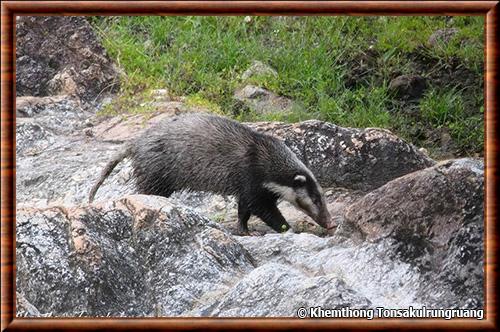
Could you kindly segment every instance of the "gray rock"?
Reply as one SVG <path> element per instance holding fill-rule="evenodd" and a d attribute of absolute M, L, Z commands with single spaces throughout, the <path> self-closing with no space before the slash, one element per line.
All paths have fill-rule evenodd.
<path fill-rule="evenodd" d="M 424 93 L 427 86 L 426 80 L 424 77 L 417 75 L 401 75 L 391 80 L 388 87 L 389 91 L 393 92 L 397 97 L 404 99 L 418 99 L 422 97 Z"/>
<path fill-rule="evenodd" d="M 420 293 L 423 299 L 435 307 L 451 307 L 458 306 L 471 309 L 484 308 L 485 304 L 484 292 L 485 280 L 484 276 L 485 272 L 484 265 L 484 222 L 483 215 L 478 214 L 471 218 L 469 223 L 462 228 L 458 229 L 451 237 L 448 243 L 445 251 L 440 253 L 442 258 L 441 260 L 436 259 L 434 263 L 440 267 L 435 269 L 438 273 L 436 277 L 431 276 L 429 279 L 434 281 L 434 287 L 429 284 L 425 287 L 421 288 Z M 435 286 L 443 290 L 441 293 L 435 294 Z"/>
<path fill-rule="evenodd" d="M 78 101 L 69 96 L 60 95 L 60 96 L 41 97 L 27 96 L 16 97 L 16 117 L 36 117 L 47 112 L 52 112 L 51 107 L 52 107 L 61 103 L 70 104 L 70 107 L 78 107 Z"/>
<path fill-rule="evenodd" d="M 16 97 L 16 114 L 18 121 L 31 121 L 59 135 L 70 135 L 85 127 L 85 121 L 93 115 L 93 113 L 82 108 L 78 99 L 66 95 L 42 97 Z"/>
<path fill-rule="evenodd" d="M 18 210 L 16 229 L 16 253 L 17 263 L 16 284 L 18 293 L 30 304 L 20 308 L 18 315 L 84 316 L 169 316 L 180 315 L 204 303 L 204 296 L 215 291 L 228 289 L 235 279 L 253 268 L 252 258 L 244 248 L 217 225 L 185 208 L 171 205 L 165 198 L 142 196 L 132 196 L 103 204 L 72 209 L 57 207 L 42 210 L 29 208 Z"/>
<path fill-rule="evenodd" d="M 42 316 L 36 307 L 35 307 L 30 303 L 26 300 L 22 294 L 16 292 L 16 316 L 19 317 L 40 317 Z"/>
<path fill-rule="evenodd" d="M 16 243 L 17 267 L 16 281 L 18 293 L 18 316 L 178 316 L 189 315 L 232 316 L 236 315 L 255 316 L 293 316 L 300 306 L 324 305 L 330 307 L 368 307 L 371 303 L 351 289 L 338 277 L 331 275 L 312 276 L 288 265 L 271 263 L 256 268 L 254 259 L 238 241 L 214 223 L 183 207 L 171 204 L 167 199 L 147 196 L 130 196 L 119 200 L 79 208 L 67 209 L 60 207 L 45 209 L 22 208 L 18 210 Z M 240 303 L 239 307 L 234 307 L 233 303 Z"/>
<path fill-rule="evenodd" d="M 139 195 L 79 208 L 67 209 L 60 207 L 45 209 L 24 208 L 18 209 L 16 246 L 17 264 L 16 284 L 19 298 L 28 304 L 19 307 L 18 315 L 29 316 L 293 316 L 299 307 L 318 305 L 335 308 L 345 307 L 364 308 L 379 304 L 414 304 L 415 283 L 419 275 L 412 275 L 406 264 L 393 261 L 381 254 L 385 247 L 370 244 L 365 248 L 339 247 L 332 238 L 320 238 L 310 234 L 275 234 L 262 237 L 233 237 L 216 224 L 194 213 L 190 209 L 172 204 L 165 198 Z M 374 279 L 366 279 L 366 273 L 370 273 Z M 373 302 L 360 292 L 356 288 L 366 293 Z"/>
<path fill-rule="evenodd" d="M 77 96 L 87 103 L 103 97 L 110 92 L 117 91 L 119 87 L 119 72 L 107 55 L 85 17 L 70 16 L 18 16 L 16 22 L 16 96 L 45 96 L 61 94 L 68 94 Z"/>
<path fill-rule="evenodd" d="M 281 138 L 292 150 L 313 172 L 324 187 L 341 187 L 359 190 L 368 190 L 376 188 L 400 176 L 431 166 L 435 163 L 415 147 L 393 134 L 388 130 L 372 128 L 363 129 L 347 128 L 340 127 L 333 124 L 314 120 L 294 124 L 274 123 L 257 123 L 249 125 L 255 129 Z"/>
<path fill-rule="evenodd" d="M 253 61 L 250 67 L 242 74 L 241 78 L 244 82 L 245 81 L 252 77 L 278 77 L 278 73 L 274 69 L 260 61 Z"/>
<path fill-rule="evenodd" d="M 406 233 L 424 236 L 437 245 L 445 245 L 453 233 L 467 224 L 469 218 L 483 213 L 484 181 L 483 164 L 481 160 L 467 159 L 457 159 L 442 162 L 432 167 L 400 177 L 369 193 L 348 208 L 346 215 L 347 220 L 356 224 L 366 236 L 366 240 L 373 241 L 390 236 L 397 238 L 399 233 Z"/>
<path fill-rule="evenodd" d="M 370 307 L 382 306 L 403 308 L 411 305 L 418 306 L 422 305 L 421 298 L 418 297 L 418 289 L 424 284 L 420 275 L 410 264 L 403 262 L 396 257 L 392 257 L 386 254 L 387 249 L 392 248 L 392 243 L 386 240 L 375 243 L 366 242 L 357 244 L 347 239 L 343 239 L 335 236 L 322 238 L 306 233 L 297 234 L 286 233 L 284 234 L 266 234 L 257 240 L 253 237 L 238 237 L 238 241 L 248 250 L 259 266 L 271 263 L 285 265 L 297 270 L 310 277 L 326 276 L 341 279 L 345 284 L 346 288 L 353 290 L 359 295 L 367 299 L 370 303 Z M 291 301 L 295 300 L 292 296 L 288 296 Z M 320 297 L 315 301 L 323 301 Z"/>
<path fill-rule="evenodd" d="M 221 300 L 210 315 L 222 317 L 254 317 L 258 316 L 277 317 L 296 317 L 297 309 L 303 307 L 307 308 L 319 306 L 326 308 L 338 309 L 343 307 L 358 308 L 371 308 L 371 303 L 351 289 L 340 279 L 332 275 L 322 276 L 311 276 L 288 265 L 269 263 L 255 269 L 236 284 Z"/>
<path fill-rule="evenodd" d="M 52 145 L 55 141 L 54 135 L 49 131 L 40 125 L 32 122 L 17 121 L 16 126 L 16 156 L 19 157 L 27 155 L 35 155 L 40 153 L 45 150 Z"/>
<path fill-rule="evenodd" d="M 434 47 L 439 45 L 440 44 L 445 44 L 449 42 L 459 31 L 457 28 L 446 28 L 444 29 L 440 29 L 435 31 L 429 38 L 427 42 L 428 44 L 429 45 Z"/>
<path fill-rule="evenodd" d="M 304 306 L 371 308 L 382 306 L 387 308 L 426 307 L 483 308 L 483 275 L 482 162 L 473 160 L 455 160 L 398 178 L 362 197 L 349 192 L 331 192 L 326 195 L 344 201 L 342 226 L 351 225 L 354 233 L 340 226 L 332 237 L 320 237 L 307 233 L 267 234 L 263 236 L 232 236 L 223 226 L 198 215 L 193 209 L 210 209 L 204 196 L 193 196 L 165 198 L 139 195 L 75 208 L 52 207 L 42 209 L 18 206 L 16 247 L 17 267 L 18 316 L 25 316 L 295 316 L 297 308 Z M 374 228 L 355 218 L 373 216 L 370 221 Z M 227 202 L 211 203 L 222 211 Z M 420 216 L 414 209 L 421 209 L 425 217 Z M 409 212 L 401 218 L 402 210 Z"/>
<path fill-rule="evenodd" d="M 107 142 L 101 142 L 97 144 L 89 137 L 60 138 L 47 149 L 40 149 L 37 144 L 46 144 L 44 139 L 32 146 L 28 144 L 35 141 L 20 132 L 17 135 L 18 141 L 22 142 L 23 152 L 16 156 L 16 199 L 18 205 L 24 205 L 42 207 L 55 204 L 67 206 L 72 206 L 87 202 L 89 193 L 94 181 L 99 175 L 103 167 L 109 160 L 123 146 Z M 101 198 L 116 198 L 135 191 L 133 182 L 130 177 L 131 167 L 129 162 L 123 162 L 118 165 L 112 175 L 112 185 L 101 188 L 99 194 Z M 35 149 L 36 153 L 30 153 L 30 149 Z"/>
<path fill-rule="evenodd" d="M 298 104 L 293 102 L 292 100 L 285 97 L 279 96 L 274 93 L 263 88 L 252 85 L 246 85 L 246 86 L 236 91 L 234 95 L 234 98 L 241 109 L 254 112 L 260 114 L 269 114 L 275 112 L 285 113 L 300 107 Z M 237 111 L 241 113 L 241 110 Z"/>
<path fill-rule="evenodd" d="M 345 215 L 345 222 L 355 225 L 369 242 L 376 242 L 387 238 L 395 240 L 393 247 L 389 252 L 421 271 L 440 291 L 434 292 L 431 285 L 425 292 L 430 302 L 462 307 L 483 307 L 483 261 L 484 231 L 483 227 L 484 199 L 484 168 L 482 160 L 464 159 L 440 162 L 435 166 L 398 178 L 371 192 L 350 206 Z"/>

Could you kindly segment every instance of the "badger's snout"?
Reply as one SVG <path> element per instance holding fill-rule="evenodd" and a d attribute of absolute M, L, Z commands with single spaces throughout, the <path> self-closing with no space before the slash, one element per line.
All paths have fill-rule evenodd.
<path fill-rule="evenodd" d="M 320 226 L 327 229 L 333 229 L 336 225 L 332 220 L 330 213 L 327 208 L 326 201 L 322 189 L 313 176 L 308 170 L 309 173 L 305 175 L 296 175 L 293 179 L 292 184 L 284 185 L 273 182 L 268 182 L 264 183 L 263 187 L 277 195 L 281 198 L 291 203 L 310 217 Z"/>
<path fill-rule="evenodd" d="M 304 199 L 298 198 L 295 205 L 304 212 L 310 217 L 319 225 L 324 228 L 329 229 L 334 228 L 336 225 L 332 220 L 330 213 L 328 210 L 326 202 L 323 196 L 315 203 L 310 199 Z"/>
<path fill-rule="evenodd" d="M 320 218 L 320 221 L 318 221 L 318 224 L 325 228 L 329 230 L 335 228 L 337 225 L 332 219 L 330 214 L 328 210 L 325 208 L 326 212 L 325 215 Z"/>
<path fill-rule="evenodd" d="M 321 205 L 318 210 L 319 211 L 317 215 L 315 216 L 311 216 L 316 223 L 321 226 L 327 229 L 335 228 L 336 224 L 332 221 L 331 215 L 328 209 L 325 201 L 323 197 L 321 204 Z"/>

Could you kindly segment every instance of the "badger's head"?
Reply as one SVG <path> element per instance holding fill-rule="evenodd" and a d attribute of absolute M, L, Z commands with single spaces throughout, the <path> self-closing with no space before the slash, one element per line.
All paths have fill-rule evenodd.
<path fill-rule="evenodd" d="M 322 188 L 320 186 L 312 173 L 307 168 L 303 171 L 299 171 L 288 177 L 279 183 L 275 182 L 268 182 L 264 183 L 264 187 L 276 194 L 281 198 L 289 202 L 312 218 L 316 223 L 325 228 L 330 229 L 336 225 L 331 220 L 330 214 L 327 208 Z"/>

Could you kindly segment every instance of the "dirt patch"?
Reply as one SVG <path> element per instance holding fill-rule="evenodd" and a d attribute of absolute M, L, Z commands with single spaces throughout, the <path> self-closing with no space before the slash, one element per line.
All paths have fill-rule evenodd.
<path fill-rule="evenodd" d="M 432 85 L 439 88 L 454 87 L 458 89 L 483 89 L 483 79 L 481 75 L 469 68 L 456 57 L 451 57 L 445 62 L 440 59 L 431 56 L 428 48 L 421 46 L 414 51 L 408 54 L 407 56 L 412 65 L 414 71 L 426 76 L 432 83 Z M 479 72 L 483 72 L 482 66 Z"/>
<path fill-rule="evenodd" d="M 380 55 L 378 51 L 374 49 L 369 49 L 364 51 L 360 51 L 359 53 L 354 55 L 344 64 L 346 68 L 350 68 L 347 74 L 345 84 L 348 89 L 353 89 L 360 86 L 368 86 L 371 79 L 377 77 L 377 60 Z"/>

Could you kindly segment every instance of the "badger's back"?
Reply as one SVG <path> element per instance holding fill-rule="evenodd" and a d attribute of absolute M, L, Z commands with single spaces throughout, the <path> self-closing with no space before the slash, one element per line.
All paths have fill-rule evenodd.
<path fill-rule="evenodd" d="M 160 123 L 146 131 L 137 141 L 132 150 L 132 161 L 138 189 L 141 193 L 168 196 L 174 191 L 184 189 L 215 192 L 225 194 L 238 194 L 241 184 L 241 174 L 247 173 L 249 152 L 255 142 L 257 133 L 237 122 L 224 118 L 207 114 L 198 114 L 194 113 L 174 117 Z"/>

